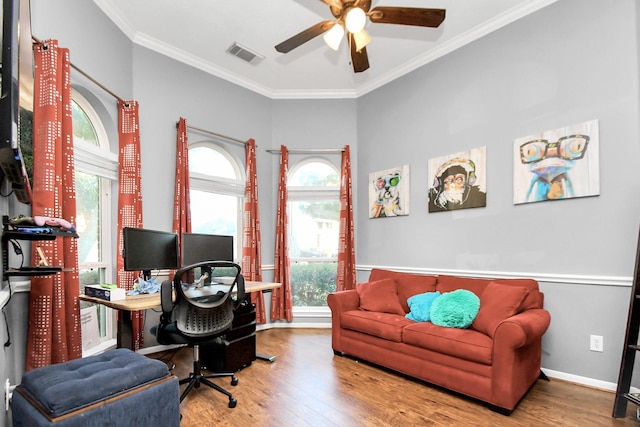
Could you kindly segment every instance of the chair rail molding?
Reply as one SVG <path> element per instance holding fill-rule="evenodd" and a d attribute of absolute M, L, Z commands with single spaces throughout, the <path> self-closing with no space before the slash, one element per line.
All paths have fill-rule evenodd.
<path fill-rule="evenodd" d="M 586 275 L 560 274 L 537 273 L 498 271 L 465 270 L 453 269 L 440 269 L 428 267 L 421 268 L 415 267 L 393 266 L 367 265 L 358 265 L 355 270 L 364 272 L 369 271 L 375 268 L 392 270 L 402 272 L 436 275 L 449 275 L 480 278 L 527 278 L 534 279 L 542 283 L 558 283 L 576 285 L 611 286 L 631 287 L 632 283 L 632 277 L 614 276 Z"/>

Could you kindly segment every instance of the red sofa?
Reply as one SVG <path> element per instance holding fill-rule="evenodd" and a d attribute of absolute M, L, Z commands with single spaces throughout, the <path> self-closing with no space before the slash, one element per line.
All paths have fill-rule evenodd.
<path fill-rule="evenodd" d="M 367 283 L 357 285 L 356 289 L 331 293 L 327 300 L 332 313 L 332 347 L 336 355 L 349 355 L 443 387 L 488 403 L 492 409 L 508 415 L 541 375 L 541 339 L 550 324 L 550 315 L 543 307 L 543 295 L 539 290 L 537 281 L 530 279 L 481 279 L 441 275 L 435 276 L 373 269 Z M 470 328 L 439 327 L 431 322 L 409 320 L 404 315 L 410 311 L 407 299 L 414 295 L 439 291 L 442 295 L 459 289 L 465 289 L 474 293 L 480 300 L 479 310 Z"/>

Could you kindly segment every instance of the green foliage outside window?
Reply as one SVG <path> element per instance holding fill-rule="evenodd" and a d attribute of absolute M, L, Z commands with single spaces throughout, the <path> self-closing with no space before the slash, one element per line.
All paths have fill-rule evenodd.
<path fill-rule="evenodd" d="M 98 146 L 98 139 L 93 124 L 84 111 L 76 102 L 72 102 L 72 109 L 73 131 L 74 138 L 79 138 Z"/>
<path fill-rule="evenodd" d="M 291 265 L 291 274 L 293 306 L 327 306 L 326 300 L 329 293 L 336 291 L 337 263 L 333 262 L 324 262 L 320 263 L 300 263 Z"/>
<path fill-rule="evenodd" d="M 28 177 L 29 177 L 30 183 L 33 183 L 33 112 L 23 108 L 20 108 L 20 122 L 19 143 Z"/>

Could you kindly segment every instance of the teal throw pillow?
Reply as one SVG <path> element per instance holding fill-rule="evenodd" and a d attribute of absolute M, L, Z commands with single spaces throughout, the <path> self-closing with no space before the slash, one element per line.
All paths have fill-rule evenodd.
<path fill-rule="evenodd" d="M 417 322 L 423 322 L 430 321 L 430 312 L 432 304 L 441 294 L 438 290 L 435 292 L 429 292 L 415 295 L 408 298 L 407 302 L 410 312 L 405 315 L 406 318 Z"/>
<path fill-rule="evenodd" d="M 432 323 L 439 326 L 458 328 L 468 328 L 473 322 L 479 311 L 480 305 L 480 301 L 479 297 L 469 290 L 459 289 L 451 292 L 444 293 L 433 302 L 430 314 Z"/>

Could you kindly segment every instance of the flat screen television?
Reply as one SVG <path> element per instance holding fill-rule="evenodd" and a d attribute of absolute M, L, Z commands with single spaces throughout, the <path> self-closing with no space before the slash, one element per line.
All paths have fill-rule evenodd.
<path fill-rule="evenodd" d="M 30 204 L 32 198 L 31 187 L 20 144 L 21 124 L 21 105 L 31 108 L 32 102 L 33 74 L 33 57 L 31 47 L 30 9 L 29 0 L 2 0 L 2 20 L 3 24 L 1 45 L 2 49 L 0 107 L 0 169 L 2 173 L 2 181 L 8 183 L 10 190 L 21 203 Z M 21 98 L 21 91 L 29 93 L 31 98 L 23 93 Z"/>
<path fill-rule="evenodd" d="M 197 234 L 199 233 L 182 233 L 182 265 L 185 266 L 206 261 L 234 261 L 234 249 L 233 236 L 227 235 Z"/>
<path fill-rule="evenodd" d="M 124 269 L 127 271 L 142 271 L 144 280 L 150 280 L 152 270 L 175 269 L 179 268 L 178 245 L 178 235 L 175 233 L 139 228 L 123 227 L 123 247 Z"/>

